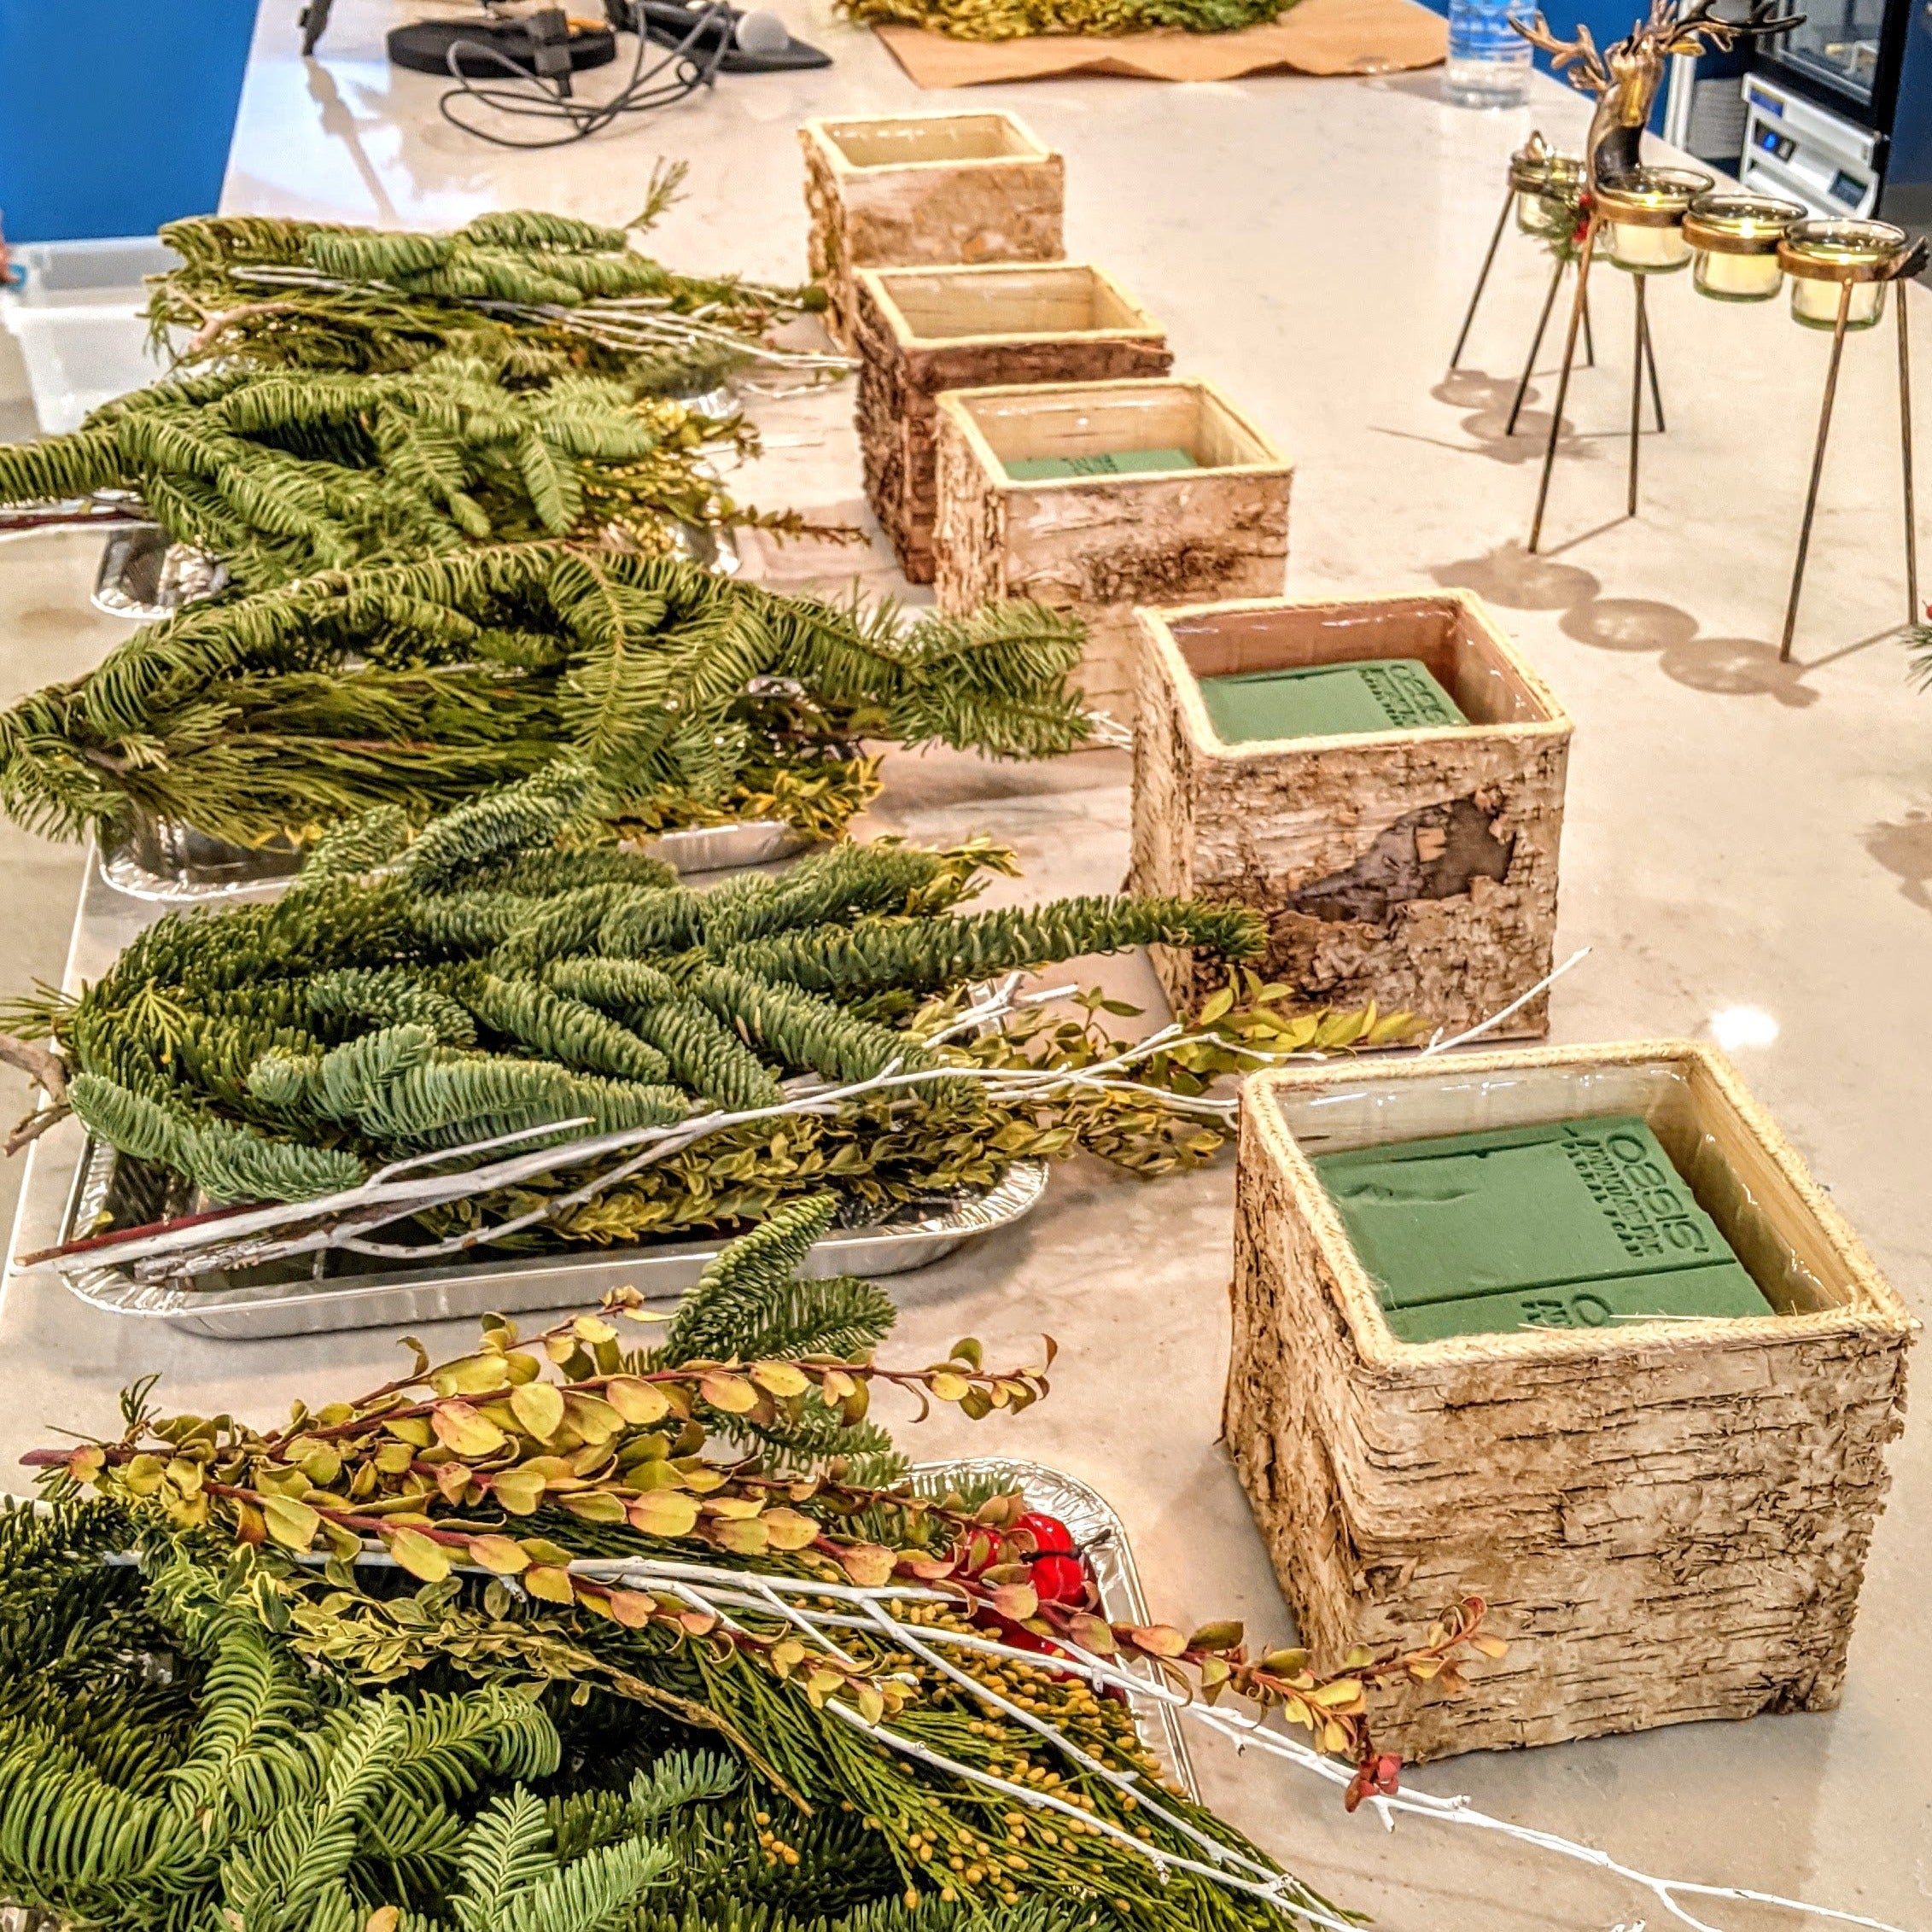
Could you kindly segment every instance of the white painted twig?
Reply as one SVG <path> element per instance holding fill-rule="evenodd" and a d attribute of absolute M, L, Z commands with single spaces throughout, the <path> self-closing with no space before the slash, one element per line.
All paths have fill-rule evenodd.
<path fill-rule="evenodd" d="M 1439 1028 L 1422 1051 L 1422 1058 L 1454 1049 L 1488 1033 L 1539 995 L 1590 954 L 1592 948 L 1586 946 L 1577 950 L 1564 962 L 1514 1001 L 1469 1029 L 1446 1040 L 1441 1038 Z"/>

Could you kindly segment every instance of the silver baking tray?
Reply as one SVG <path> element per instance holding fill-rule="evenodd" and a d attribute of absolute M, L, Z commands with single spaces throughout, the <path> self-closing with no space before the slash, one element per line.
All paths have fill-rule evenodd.
<path fill-rule="evenodd" d="M 1030 1509 L 1051 1515 L 1066 1526 L 1094 1578 L 1102 1614 L 1112 1622 L 1146 1626 L 1151 1620 L 1137 1568 L 1122 1520 L 1105 1498 L 1087 1484 L 1063 1472 L 1030 1462 L 989 1458 L 914 1465 L 910 1473 L 916 1487 L 928 1494 L 948 1483 L 988 1478 L 1023 1494 Z M 1160 1760 L 1169 1780 L 1198 1801 L 1199 1794 L 1177 1714 L 1165 1700 L 1129 1695 L 1143 1743 Z M 1154 1678 L 1156 1667 L 1142 1661 L 1124 1666 L 1135 1675 Z"/>
<path fill-rule="evenodd" d="M 770 863 L 796 855 L 814 843 L 806 834 L 783 820 L 749 820 L 712 826 L 692 826 L 668 832 L 639 844 L 637 849 L 674 867 L 680 874 L 695 874 Z"/>
<path fill-rule="evenodd" d="M 439 1258 L 414 1268 L 383 1264 L 339 1251 L 305 1256 L 239 1274 L 207 1274 L 190 1286 L 138 1281 L 131 1269 L 84 1253 L 53 1264 L 74 1296 L 100 1310 L 222 1339 L 274 1338 L 594 1305 L 611 1288 L 634 1285 L 651 1300 L 674 1299 L 691 1286 L 726 1243 L 711 1239 L 525 1258 Z M 1016 1223 L 1038 1205 L 1047 1186 L 1047 1164 L 1022 1160 L 989 1189 L 938 1208 L 907 1207 L 901 1217 L 867 1227 L 837 1228 L 813 1248 L 803 1270 L 808 1275 L 890 1275 L 935 1263 L 972 1240 Z M 185 1186 L 90 1139 L 62 1217 L 57 1246 L 117 1226 L 131 1227 L 194 1211 Z"/>
<path fill-rule="evenodd" d="M 102 880 L 116 890 L 140 899 L 165 903 L 207 902 L 281 887 L 293 877 L 303 861 L 301 849 L 281 839 L 261 847 L 248 847 L 213 838 L 178 821 L 161 819 L 137 808 L 128 828 L 118 839 L 98 849 L 98 869 Z"/>
<path fill-rule="evenodd" d="M 125 835 L 98 850 L 99 875 L 114 890 L 143 900 L 165 903 L 207 902 L 277 890 L 291 878 L 301 865 L 301 851 L 283 841 L 255 849 L 213 838 L 179 823 L 138 812 Z M 698 874 L 781 861 L 807 849 L 814 841 L 783 820 L 756 820 L 676 830 L 637 843 L 635 849 L 670 865 L 681 874 Z"/>
<path fill-rule="evenodd" d="M 228 581 L 228 571 L 219 561 L 191 546 L 172 540 L 159 525 L 142 523 L 118 527 L 108 535 L 91 599 L 95 608 L 108 615 L 145 623 L 170 618 L 186 604 L 216 594 Z"/>

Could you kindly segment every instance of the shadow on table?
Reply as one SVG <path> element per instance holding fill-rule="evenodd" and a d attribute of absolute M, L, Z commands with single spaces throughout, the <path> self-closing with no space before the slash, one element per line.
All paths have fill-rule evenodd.
<path fill-rule="evenodd" d="M 1932 808 L 1917 808 L 1907 810 L 1900 820 L 1875 823 L 1861 837 L 1867 855 L 1900 880 L 1900 894 L 1910 904 L 1932 913 Z"/>
<path fill-rule="evenodd" d="M 1786 705 L 1801 709 L 1816 702 L 1819 692 L 1803 681 L 1811 665 L 1780 662 L 1774 645 L 1759 639 L 1701 635 L 1698 619 L 1679 608 L 1656 600 L 1603 597 L 1601 580 L 1587 570 L 1547 554 L 1532 555 L 1513 540 L 1481 557 L 1461 559 L 1437 568 L 1430 574 L 1445 587 L 1468 588 L 1501 608 L 1560 611 L 1560 627 L 1567 636 L 1593 648 L 1626 653 L 1655 652 L 1663 673 L 1683 686 L 1719 695 L 1769 696 Z"/>

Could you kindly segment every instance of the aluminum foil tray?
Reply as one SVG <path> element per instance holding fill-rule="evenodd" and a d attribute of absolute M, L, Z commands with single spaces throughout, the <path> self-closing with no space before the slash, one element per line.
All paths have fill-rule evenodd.
<path fill-rule="evenodd" d="M 595 1305 L 610 1288 L 633 1285 L 650 1300 L 674 1299 L 692 1284 L 725 1243 L 709 1240 L 523 1258 L 439 1258 L 414 1268 L 382 1264 L 340 1252 L 299 1258 L 243 1273 L 198 1277 L 198 1286 L 138 1281 L 129 1269 L 85 1253 L 55 1264 L 68 1289 L 91 1308 L 221 1339 L 260 1339 L 393 1326 Z M 1017 1162 L 993 1188 L 954 1205 L 924 1211 L 908 1206 L 902 1217 L 866 1228 L 836 1228 L 812 1250 L 804 1268 L 808 1275 L 884 1276 L 928 1265 L 974 1239 L 1017 1222 L 1038 1205 L 1048 1183 L 1044 1162 Z M 170 1177 L 91 1141 L 78 1170 L 56 1246 L 115 1227 L 131 1227 L 191 1211 L 196 1204 Z"/>
<path fill-rule="evenodd" d="M 671 832 L 641 843 L 639 849 L 673 867 L 681 874 L 694 874 L 773 862 L 802 853 L 813 841 L 784 820 L 753 820 L 712 826 L 694 826 Z"/>
<path fill-rule="evenodd" d="M 181 823 L 141 813 L 119 842 L 99 848 L 97 867 L 102 880 L 116 890 L 140 899 L 165 903 L 208 902 L 277 889 L 287 884 L 301 865 L 302 851 L 284 841 L 254 849 L 211 838 Z"/>
<path fill-rule="evenodd" d="M 131 524 L 115 528 L 108 535 L 90 603 L 105 614 L 147 624 L 172 616 L 186 604 L 215 594 L 227 584 L 228 574 L 223 563 L 191 546 L 172 541 L 157 524 Z"/>
<path fill-rule="evenodd" d="M 279 889 L 298 871 L 302 854 L 281 842 L 262 848 L 243 847 L 207 837 L 178 823 L 143 815 L 120 841 L 99 851 L 100 877 L 114 890 L 143 900 L 166 903 L 207 902 Z M 758 820 L 680 829 L 639 843 L 639 849 L 689 875 L 782 861 L 806 849 L 812 841 L 785 820 Z"/>
<path fill-rule="evenodd" d="M 1124 1526 L 1110 1504 L 1091 1486 L 1060 1471 L 1035 1462 L 991 1458 L 915 1465 L 910 1473 L 919 1488 L 930 1491 L 950 1482 L 989 1478 L 1023 1494 L 1030 1508 L 1053 1515 L 1067 1526 L 1094 1580 L 1103 1614 L 1111 1621 L 1145 1626 L 1152 1620 Z M 1180 1722 L 1172 1707 L 1162 1699 L 1129 1696 L 1143 1742 L 1160 1760 L 1170 1782 L 1197 1800 L 1199 1795 Z M 1153 1678 L 1153 1666 L 1137 1662 L 1125 1666 L 1135 1675 Z"/>

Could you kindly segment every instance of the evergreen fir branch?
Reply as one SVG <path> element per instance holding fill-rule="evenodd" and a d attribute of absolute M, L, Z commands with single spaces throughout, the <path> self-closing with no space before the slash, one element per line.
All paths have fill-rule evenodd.
<path fill-rule="evenodd" d="M 217 1203 L 267 1199 L 296 1201 L 338 1192 L 358 1184 L 363 1175 L 362 1164 L 351 1155 L 313 1147 L 271 1141 L 250 1129 L 211 1120 L 198 1123 L 163 1107 L 160 1103 L 95 1074 L 82 1072 L 69 1083 L 69 1100 L 73 1110 L 97 1138 L 139 1159 L 161 1164 L 191 1179 Z"/>
<path fill-rule="evenodd" d="M 890 1298 L 872 1283 L 850 1276 L 808 1281 L 798 1278 L 807 1254 L 831 1227 L 838 1204 L 835 1196 L 822 1193 L 783 1206 L 708 1264 L 698 1285 L 687 1293 L 651 1359 L 653 1366 L 674 1367 L 693 1360 L 751 1360 L 818 1356 L 845 1361 L 864 1356 L 889 1334 L 897 1316 Z"/>
<path fill-rule="evenodd" d="M 683 999 L 675 984 L 660 970 L 634 960 L 590 956 L 555 960 L 546 970 L 546 982 L 557 992 L 620 1015 L 633 1032 L 664 1054 L 671 1073 L 686 1089 L 731 1111 L 778 1106 L 782 1089 L 762 1064 L 711 1012 Z"/>
<path fill-rule="evenodd" d="M 450 351 L 481 356 L 524 382 L 568 379 L 581 371 L 650 388 L 709 388 L 733 368 L 766 358 L 832 375 L 848 366 L 837 359 L 770 349 L 768 338 L 776 324 L 825 305 L 821 290 L 757 286 L 732 276 L 681 276 L 630 247 L 628 233 L 540 211 L 488 212 L 447 235 L 387 231 L 254 217 L 197 217 L 164 227 L 161 238 L 185 258 L 184 266 L 155 280 L 149 320 L 158 342 L 185 341 L 184 359 L 214 358 L 267 368 L 379 374 L 405 371 Z M 635 227 L 647 226 L 666 202 L 662 170 Z"/>
<path fill-rule="evenodd" d="M 703 893 L 666 884 L 652 862 L 578 843 L 589 772 L 560 760 L 525 782 L 453 810 L 368 875 L 324 870 L 274 903 L 166 917 L 140 933 L 108 974 L 74 1000 L 32 1008 L 77 1074 L 76 1109 L 102 1139 L 228 1199 L 306 1201 L 402 1157 L 518 1135 L 535 1155 L 604 1133 L 680 1129 L 610 1179 L 546 1158 L 474 1182 L 454 1164 L 447 1195 L 397 1208 L 435 1242 L 454 1248 L 484 1238 L 538 1246 L 632 1241 L 682 1228 L 747 1223 L 832 1182 L 860 1217 L 996 1181 L 1011 1162 L 1085 1148 L 1148 1174 L 1205 1159 L 1226 1134 L 1223 1104 L 1204 1098 L 1209 1081 L 1267 1054 L 1399 1036 L 1407 1016 L 1270 1019 L 1264 1009 L 1288 989 L 1247 984 L 1211 1029 L 1185 1033 L 1124 1079 L 1037 1080 L 1111 1065 L 1118 1048 L 1089 1025 L 1013 1020 L 993 1034 L 958 1037 L 960 989 L 987 974 L 1147 941 L 1241 950 L 1255 943 L 1252 913 L 1187 902 L 1083 899 L 984 914 L 958 912 L 981 871 L 1010 867 L 1010 856 L 984 843 L 930 853 L 891 843 L 826 853 L 777 879 L 750 874 Z M 789 1094 L 783 1075 L 844 1088 L 886 1080 L 878 1091 L 820 1106 L 812 1086 Z M 166 1266 L 192 1275 L 196 1252 L 184 1247 Z"/>
<path fill-rule="evenodd" d="M 709 967 L 692 984 L 692 995 L 723 1019 L 737 1022 L 756 1046 L 787 1066 L 816 1071 L 837 1084 L 871 1079 L 891 1067 L 906 1073 L 933 1068 L 940 1063 L 916 1042 L 889 1028 L 856 1018 L 797 987 L 725 965 Z"/>
<path fill-rule="evenodd" d="M 318 975 L 309 982 L 306 991 L 310 1013 L 320 1018 L 368 1019 L 386 1028 L 411 1024 L 426 1029 L 441 1045 L 473 1047 L 477 1037 L 474 1020 L 467 1007 L 400 967 L 349 968 Z"/>
<path fill-rule="evenodd" d="M 932 925 L 867 921 L 848 929 L 831 927 L 749 943 L 731 950 L 728 962 L 739 972 L 816 991 L 849 995 L 891 987 L 933 989 L 964 980 L 1150 943 L 1200 948 L 1238 961 L 1259 956 L 1266 939 L 1257 915 L 1243 908 L 1206 908 L 1192 902 L 1088 898 L 1065 900 L 1048 908 L 1007 909 Z"/>
<path fill-rule="evenodd" d="M 652 1085 L 667 1080 L 670 1068 L 663 1054 L 593 1007 L 527 980 L 502 978 L 486 972 L 464 985 L 467 1007 L 490 1029 L 564 1066 Z"/>
<path fill-rule="evenodd" d="M 476 542 L 574 535 L 590 540 L 614 524 L 640 550 L 668 552 L 680 524 L 760 522 L 736 507 L 695 464 L 708 440 L 745 441 L 738 425 L 703 417 L 665 398 L 633 400 L 617 385 L 567 379 L 557 394 L 505 388 L 487 364 L 441 353 L 403 373 L 366 376 L 237 369 L 207 384 L 157 383 L 94 413 L 78 431 L 0 452 L 0 502 L 85 497 L 107 488 L 136 492 L 172 537 L 219 557 L 237 584 L 261 589 L 348 565 L 460 550 Z"/>
<path fill-rule="evenodd" d="M 861 733 L 945 738 L 1003 756 L 1057 753 L 1086 731 L 1058 657 L 1032 651 L 1038 614 L 1004 605 L 971 629 L 984 674 L 977 685 L 941 653 L 887 644 L 890 612 L 867 617 L 721 581 L 679 561 L 538 545 L 471 548 L 403 563 L 310 575 L 287 587 L 201 607 L 137 633 L 85 678 L 31 695 L 0 719 L 0 805 L 22 824 L 71 837 L 90 827 L 108 841 L 139 811 L 242 844 L 312 840 L 328 827 L 379 808 L 369 854 L 392 855 L 400 830 L 574 753 L 594 768 L 608 814 L 646 832 L 761 814 L 835 834 L 874 782 L 855 744 Z M 490 652 L 512 640 L 516 663 Z"/>

